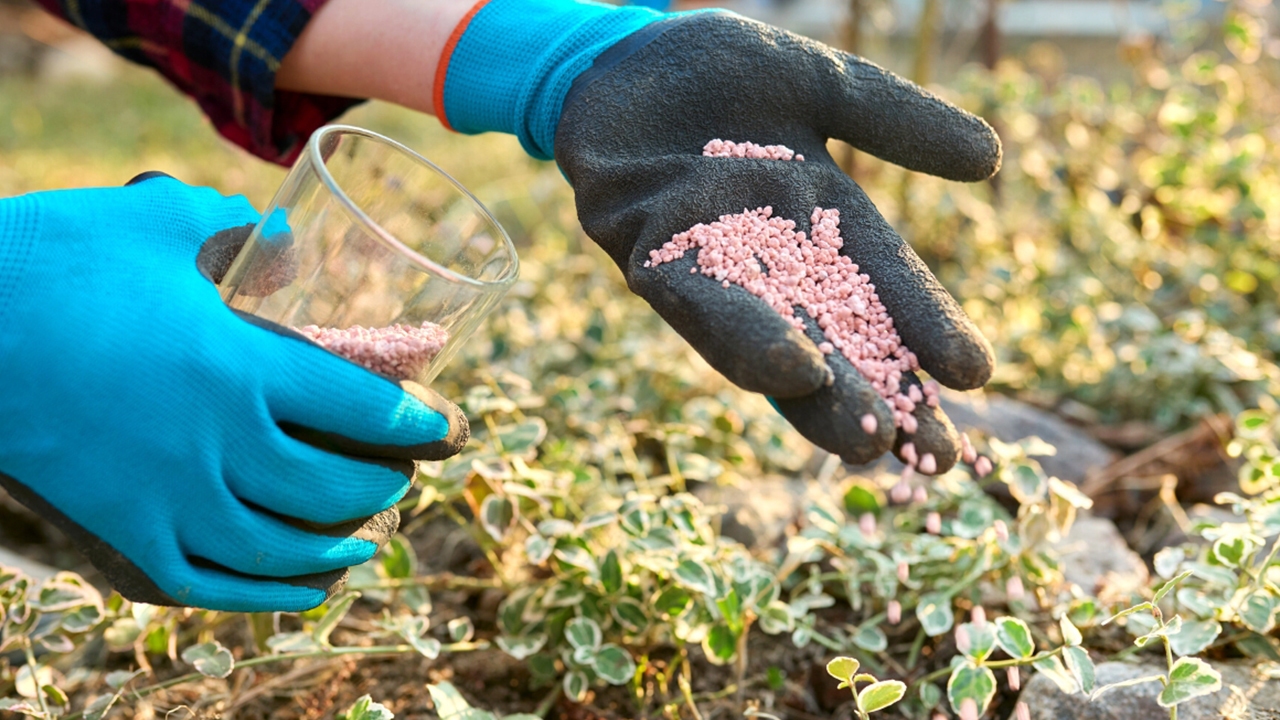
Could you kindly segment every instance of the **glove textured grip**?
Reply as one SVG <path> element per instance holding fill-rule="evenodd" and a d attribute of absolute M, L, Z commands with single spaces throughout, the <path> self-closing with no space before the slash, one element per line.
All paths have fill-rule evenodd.
<path fill-rule="evenodd" d="M 14 304 L 23 278 L 34 254 L 36 241 L 39 236 L 40 222 L 39 204 L 27 195 L 0 200 L 0 327 L 4 326 L 9 308 Z M 4 356 L 4 343 L 0 339 L 0 357 Z"/>

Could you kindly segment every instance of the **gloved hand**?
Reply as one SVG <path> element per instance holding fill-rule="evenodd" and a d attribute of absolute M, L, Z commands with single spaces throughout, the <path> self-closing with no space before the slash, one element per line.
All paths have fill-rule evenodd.
<path fill-rule="evenodd" d="M 242 196 L 228 197 L 154 173 L 128 187 L 44 192 L 0 200 L 0 416 L 0 484 L 29 508 L 57 524 L 124 596 L 136 601 L 237 611 L 298 611 L 316 607 L 343 584 L 349 567 L 369 559 L 398 527 L 396 504 L 410 487 L 414 459 L 441 459 L 457 452 L 469 434 L 460 410 L 422 386 L 400 385 L 331 354 L 287 329 L 231 312 L 206 276 L 220 276 L 239 241 L 260 217 Z"/>
<path fill-rule="evenodd" d="M 950 469 L 961 451 L 955 430 L 939 410 L 919 402 L 913 411 L 919 428 L 911 436 L 894 430 L 891 408 L 842 355 L 818 352 L 824 335 L 805 314 L 808 339 L 754 294 L 691 271 L 695 255 L 649 268 L 650 252 L 696 224 L 766 205 L 807 233 L 813 208 L 839 209 L 844 253 L 869 277 L 904 343 L 938 382 L 961 390 L 983 386 L 992 373 L 993 351 L 961 309 L 825 150 L 827 138 L 838 138 L 888 161 L 953 180 L 978 181 L 996 173 L 1002 156 L 999 141 L 988 124 L 881 68 L 825 45 L 722 11 L 664 15 L 640 8 L 615 8 L 570 0 L 491 0 L 471 19 L 437 77 L 438 112 L 451 126 L 466 132 L 497 129 L 517 133 L 528 152 L 544 158 L 550 149 L 574 188 L 581 225 L 618 263 L 631 286 L 718 370 L 742 388 L 771 395 L 780 411 L 810 440 L 850 462 L 863 463 L 911 440 L 917 457 L 932 453 L 936 473 Z M 703 146 L 713 139 L 784 145 L 804 156 L 804 162 L 703 156 Z M 870 433 L 862 421 L 868 413 L 878 420 Z"/>

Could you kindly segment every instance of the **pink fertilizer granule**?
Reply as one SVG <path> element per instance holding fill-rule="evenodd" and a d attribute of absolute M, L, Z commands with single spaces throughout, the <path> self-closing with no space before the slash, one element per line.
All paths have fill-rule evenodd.
<path fill-rule="evenodd" d="M 1025 589 L 1022 581 L 1020 577 L 1015 575 L 1010 577 L 1006 584 L 1006 592 L 1010 600 L 1021 600 L 1025 595 Z"/>
<path fill-rule="evenodd" d="M 748 141 L 739 143 L 718 139 L 713 139 L 704 146 L 702 154 L 707 157 L 728 157 L 792 161 L 804 161 L 804 156 L 795 152 L 783 145 L 766 145 L 762 146 Z"/>
<path fill-rule="evenodd" d="M 931 475 L 937 473 L 937 465 L 935 456 L 931 453 L 925 453 L 920 458 L 918 467 L 921 472 L 927 475 Z"/>
<path fill-rule="evenodd" d="M 400 379 L 412 379 L 418 376 L 445 345 L 449 337 L 447 331 L 433 323 L 425 322 L 418 326 L 400 324 L 379 328 L 368 328 L 357 326 L 340 329 L 309 325 L 295 330 L 333 353 L 375 372 Z"/>
<path fill-rule="evenodd" d="M 971 610 L 971 623 L 979 629 L 984 628 L 987 622 L 985 608 L 979 605 L 976 605 Z"/>
<path fill-rule="evenodd" d="M 941 515 L 937 512 L 929 512 L 926 517 L 926 531 L 931 534 L 937 535 L 941 533 Z"/>
<path fill-rule="evenodd" d="M 897 504 L 905 504 L 911 501 L 913 493 L 912 487 L 908 479 L 902 478 L 890 489 L 890 499 Z M 904 475 L 909 472 L 913 472 L 911 467 L 907 466 L 904 470 Z"/>

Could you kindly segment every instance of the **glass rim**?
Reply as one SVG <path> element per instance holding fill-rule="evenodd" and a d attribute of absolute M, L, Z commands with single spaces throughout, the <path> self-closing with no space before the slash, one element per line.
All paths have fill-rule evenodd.
<path fill-rule="evenodd" d="M 405 145 L 376 132 L 355 126 L 338 124 L 330 124 L 318 128 L 308 140 L 305 151 L 311 160 L 322 183 L 359 223 L 363 224 L 379 241 L 411 262 L 450 281 L 482 288 L 509 286 L 518 276 L 519 258 L 510 236 L 485 205 L 460 183 L 437 165 Z M 406 155 L 412 160 L 443 178 L 471 203 L 487 222 L 496 228 L 511 260 L 503 274 L 492 280 L 480 280 L 447 268 L 407 246 L 372 218 L 350 198 L 330 172 L 320 150 L 323 138 L 333 134 L 346 134 L 359 135 L 391 147 Z"/>

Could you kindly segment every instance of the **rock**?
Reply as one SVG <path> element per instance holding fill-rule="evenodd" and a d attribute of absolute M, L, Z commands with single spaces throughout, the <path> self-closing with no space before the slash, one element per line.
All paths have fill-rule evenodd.
<path fill-rule="evenodd" d="M 1066 580 L 1080 586 L 1086 593 L 1097 595 L 1107 588 L 1113 591 L 1122 591 L 1127 588 L 1138 590 L 1147 586 L 1149 571 L 1141 557 L 1128 546 L 1124 538 L 1112 521 L 1082 512 L 1058 546 L 1061 556 L 1061 565 Z"/>
<path fill-rule="evenodd" d="M 711 483 L 697 483 L 692 492 L 706 504 L 721 506 L 726 510 L 721 517 L 721 535 L 739 542 L 750 549 L 771 547 L 783 541 L 787 526 L 799 517 L 806 505 L 811 483 L 802 480 L 777 476 L 767 476 L 759 479 L 752 479 L 745 488 L 726 487 Z"/>
<path fill-rule="evenodd" d="M 1029 436 L 1037 436 L 1059 449 L 1056 456 L 1036 458 L 1048 474 L 1079 485 L 1090 472 L 1110 464 L 1116 457 L 1111 450 L 1078 428 L 1069 424 L 1056 415 L 995 393 L 972 392 L 963 393 L 944 389 L 941 396 L 941 407 L 960 431 L 976 431 L 1011 443 Z"/>
<path fill-rule="evenodd" d="M 14 568 L 38 581 L 42 581 L 55 574 L 57 570 L 48 566 L 20 555 L 0 545 L 0 567 L 7 567 Z"/>
<path fill-rule="evenodd" d="M 1047 677 L 1038 674 L 1029 679 L 1019 699 L 1029 706 L 1031 720 L 1158 720 L 1168 717 L 1168 710 L 1159 706 L 1155 700 L 1163 687 L 1157 682 L 1119 688 L 1091 702 L 1081 694 L 1066 695 Z M 1178 706 L 1178 720 L 1280 720 L 1280 677 L 1251 664 L 1211 663 L 1223 676 L 1223 687 L 1217 693 L 1200 697 Z M 1097 665 L 1097 685 L 1101 686 L 1144 676 L 1164 673 L 1165 666 L 1108 662 Z"/>

